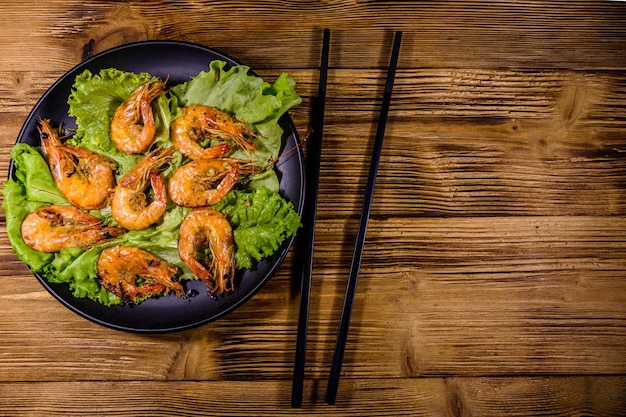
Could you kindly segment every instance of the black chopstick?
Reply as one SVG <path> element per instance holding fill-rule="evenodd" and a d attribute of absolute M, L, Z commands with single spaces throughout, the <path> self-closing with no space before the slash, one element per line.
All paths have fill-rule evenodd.
<path fill-rule="evenodd" d="M 357 235 L 349 277 L 347 285 L 337 339 L 331 366 L 330 374 L 325 399 L 328 404 L 335 404 L 340 375 L 348 333 L 350 319 L 361 261 L 367 226 L 369 218 L 374 189 L 385 130 L 397 65 L 402 35 L 402 31 L 396 31 L 394 39 L 393 47 L 381 109 L 368 178 L 364 201 Z"/>
<path fill-rule="evenodd" d="M 303 224 L 305 229 L 303 253 L 304 257 L 301 280 L 301 295 L 293 380 L 291 406 L 295 408 L 301 407 L 304 378 L 304 372 L 310 293 L 313 258 L 315 227 L 317 201 L 324 121 L 328 60 L 330 45 L 330 29 L 324 29 L 318 95 L 313 105 L 312 136 L 309 141 L 310 149 L 307 167 L 307 184 L 303 217 Z"/>

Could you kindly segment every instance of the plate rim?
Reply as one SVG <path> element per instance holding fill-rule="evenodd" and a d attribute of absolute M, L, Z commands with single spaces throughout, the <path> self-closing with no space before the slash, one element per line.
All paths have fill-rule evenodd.
<path fill-rule="evenodd" d="M 53 287 L 58 286 L 68 286 L 68 283 L 52 283 L 38 273 L 30 271 L 45 289 L 59 302 L 71 311 L 87 320 L 107 328 L 125 332 L 141 334 L 160 334 L 178 332 L 198 327 L 220 319 L 243 305 L 265 286 L 282 264 L 285 258 L 291 249 L 298 233 L 283 241 L 281 247 L 273 254 L 276 258 L 269 268 L 265 276 L 259 278 L 255 285 L 243 296 L 211 316 L 185 324 L 175 326 L 152 328 L 115 324 L 87 313 L 65 299 Z M 122 44 L 97 53 L 73 66 L 56 79 L 39 98 L 26 117 L 14 143 L 24 143 L 23 139 L 42 105 L 46 100 L 60 84 L 66 81 L 71 74 L 87 67 L 92 62 L 128 49 L 163 45 L 163 46 L 188 48 L 213 56 L 207 62 L 207 69 L 210 62 L 217 59 L 225 60 L 229 65 L 242 65 L 247 67 L 250 75 L 258 76 L 252 68 L 222 52 L 194 42 L 174 40 L 145 40 Z M 291 115 L 287 111 L 279 120 L 281 127 L 288 126 L 297 145 L 295 150 L 300 180 L 298 201 L 287 200 L 293 204 L 297 213 L 302 216 L 305 204 L 306 178 L 303 153 L 299 141 L 299 136 Z M 13 178 L 15 171 L 14 160 L 10 158 L 8 173 L 8 179 Z M 288 134 L 284 132 L 281 147 L 285 145 L 285 139 Z M 86 302 L 99 304 L 95 301 L 84 298 Z M 125 307 L 123 306 L 102 306 L 108 308 Z"/>

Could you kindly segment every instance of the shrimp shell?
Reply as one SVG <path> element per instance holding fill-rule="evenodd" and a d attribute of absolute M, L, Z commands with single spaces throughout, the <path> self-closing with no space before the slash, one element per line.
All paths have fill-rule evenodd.
<path fill-rule="evenodd" d="M 234 256 L 234 243 L 231 226 L 225 216 L 212 208 L 195 208 L 185 218 L 180 226 L 178 248 L 180 258 L 196 276 L 206 282 L 209 293 L 219 295 L 226 291 L 234 290 L 235 261 Z M 211 256 L 206 256 L 200 253 L 206 248 L 210 248 Z"/>
<path fill-rule="evenodd" d="M 194 207 L 210 206 L 218 203 L 233 187 L 237 182 L 242 166 L 227 159 L 218 158 L 220 159 L 197 160 L 189 162 L 177 169 L 170 180 L 168 185 L 170 198 L 179 206 Z"/>
<path fill-rule="evenodd" d="M 136 88 L 129 98 L 122 103 L 116 110 L 110 126 L 110 136 L 117 149 L 123 152 L 134 154 L 141 153 L 148 149 L 154 140 L 156 132 L 154 117 L 151 102 L 159 96 L 165 90 L 165 82 L 157 81 L 150 81 Z"/>
<path fill-rule="evenodd" d="M 106 226 L 98 219 L 74 206 L 48 205 L 42 207 L 27 215 L 21 226 L 21 232 L 24 242 L 33 249 L 44 252 L 57 252 L 64 248 L 76 248 L 87 249 L 102 243 L 109 241 L 127 231 L 119 227 Z"/>
<path fill-rule="evenodd" d="M 144 229 L 157 222 L 165 213 L 167 206 L 167 193 L 164 178 L 158 174 L 159 168 L 172 159 L 173 146 L 166 148 L 158 148 L 147 155 L 141 160 L 128 172 L 121 178 L 113 194 L 111 205 L 112 215 L 119 225 L 131 230 L 139 230 Z M 154 198 L 149 202 L 146 193 L 150 187 L 154 192 Z"/>
<path fill-rule="evenodd" d="M 171 125 L 171 138 L 174 145 L 181 153 L 191 159 L 209 159 L 224 156 L 233 148 L 231 144 L 222 143 L 205 149 L 198 142 L 206 138 L 222 139 L 231 141 L 250 155 L 250 151 L 258 149 L 250 140 L 250 139 L 258 136 L 246 124 L 227 113 L 214 107 L 199 105 L 190 105 L 182 109 L 182 115 L 173 121 Z"/>
<path fill-rule="evenodd" d="M 52 176 L 61 191 L 71 204 L 87 210 L 102 208 L 109 198 L 115 186 L 115 177 L 114 173 L 115 163 L 107 158 L 84 149 L 62 143 L 57 131 L 53 130 L 50 120 L 40 119 L 38 129 L 40 135 L 42 152 L 48 163 Z"/>
<path fill-rule="evenodd" d="M 179 296 L 185 294 L 182 285 L 176 279 L 178 268 L 156 256 L 139 248 L 128 246 L 113 246 L 104 249 L 100 254 L 97 263 L 97 269 L 100 283 L 105 289 L 126 301 L 134 301 L 145 296 L 153 296 L 173 291 Z"/>

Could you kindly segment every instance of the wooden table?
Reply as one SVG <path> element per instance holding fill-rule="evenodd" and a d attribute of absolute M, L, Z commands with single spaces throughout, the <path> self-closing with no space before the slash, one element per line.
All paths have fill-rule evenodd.
<path fill-rule="evenodd" d="M 415 2 L 334 1 L 320 2 L 143 2 L 56 0 L 41 2 L 11 0 L 0 7 L 0 170 L 7 175 L 10 150 L 28 113 L 53 82 L 87 57 L 124 43 L 155 39 L 184 40 L 217 49 L 247 64 L 270 82 L 285 70 L 294 76 L 303 103 L 290 112 L 301 135 L 306 132 L 317 84 L 323 27 L 332 29 L 331 51 L 303 406 L 301 410 L 289 408 L 299 300 L 296 244 L 275 276 L 254 298 L 225 318 L 192 330 L 162 335 L 139 335 L 107 329 L 77 316 L 52 298 L 14 254 L 6 237 L 4 211 L 0 220 L 0 416 L 204 415 L 413 415 L 446 416 L 626 415 L 626 3 L 609 1 L 585 2 L 449 1 Z M 364 190 L 394 30 L 405 32 L 336 406 L 324 404 L 324 396 Z"/>

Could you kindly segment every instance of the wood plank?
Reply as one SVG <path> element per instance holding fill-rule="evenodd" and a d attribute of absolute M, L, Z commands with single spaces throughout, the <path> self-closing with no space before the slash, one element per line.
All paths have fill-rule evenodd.
<path fill-rule="evenodd" d="M 311 49 L 311 44 L 321 44 L 321 27 L 330 27 L 333 31 L 331 67 L 384 67 L 387 63 L 393 29 L 405 31 L 400 66 L 420 67 L 541 68 L 567 68 L 575 70 L 625 68 L 626 58 L 622 45 L 626 37 L 623 21 L 626 6 L 617 1 L 600 5 L 596 2 L 578 2 L 565 5 L 557 1 L 538 4 L 509 1 L 474 1 L 471 8 L 461 1 L 407 2 L 350 1 L 340 0 L 325 3 L 325 7 L 309 6 L 273 1 L 252 5 L 245 2 L 190 3 L 173 7 L 167 2 L 122 2 L 74 1 L 51 1 L 41 5 L 16 1 L 2 16 L 8 24 L 1 25 L 0 35 L 4 40 L 6 53 L 0 56 L 0 67 L 17 71 L 40 66 L 43 56 L 49 70 L 60 74 L 87 57 L 120 44 L 151 39 L 188 40 L 209 46 L 233 56 L 257 68 L 279 67 L 287 64 L 299 68 L 317 68 L 320 48 Z M 176 13 L 176 25 L 162 17 Z M 267 25 L 267 19 L 281 19 L 281 25 Z M 233 18 L 232 10 L 238 14 Z"/>
<path fill-rule="evenodd" d="M 622 74 L 589 73 L 584 76 L 566 71 L 509 71 L 441 69 L 402 73 L 395 95 L 382 157 L 373 210 L 374 216 L 595 215 L 623 215 L 626 211 L 622 180 L 626 173 L 626 141 L 620 132 L 626 128 L 626 120 L 615 113 L 615 109 L 626 105 L 626 80 Z M 319 216 L 323 218 L 357 216 L 364 188 L 382 77 L 382 71 L 332 70 L 322 167 Z M 36 74 L 24 76 L 38 83 L 35 92 L 11 103 L 17 113 L 8 115 L 0 133 L 1 148 L 8 152 L 28 111 L 52 79 Z M 314 87 L 314 71 L 293 71 L 305 102 L 291 112 L 301 136 L 307 131 L 310 102 Z M 9 72 L 0 80 L 0 91 L 10 92 L 16 80 Z M 271 79 L 277 75 L 272 70 L 261 74 Z M 8 161 L 3 159 L 0 169 L 8 170 Z"/>
<path fill-rule="evenodd" d="M 218 322 L 187 331 L 163 335 L 140 335 L 107 329 L 80 317 L 64 307 L 45 291 L 32 275 L 18 275 L 16 271 L 2 271 L 3 292 L 0 298 L 8 307 L 0 312 L 0 333 L 4 339 L 0 349 L 0 380 L 45 380 L 70 379 L 78 372 L 92 379 L 107 379 L 111 372 L 123 380 L 159 380 L 191 378 L 223 379 L 237 375 L 242 364 L 249 365 L 249 361 L 229 361 L 232 355 L 254 355 L 252 361 L 264 362 L 263 370 L 269 378 L 283 375 L 288 363 L 293 361 L 291 347 L 295 340 L 295 333 L 290 326 L 285 326 L 294 315 L 295 304 L 293 283 L 291 281 L 293 264 L 288 259 L 274 278 L 253 299 L 255 304 L 243 307 L 246 311 L 236 311 Z M 278 358 L 275 362 L 267 361 L 266 350 L 258 350 L 259 346 L 265 348 L 268 340 L 274 344 L 271 348 Z M 249 336 L 244 344 L 242 337 L 245 332 Z M 42 372 L 42 363 L 47 364 Z M 286 306 L 282 310 L 276 306 Z"/>
<path fill-rule="evenodd" d="M 594 214 L 617 215 L 624 213 L 622 179 L 624 175 L 626 143 L 619 132 L 624 129 L 624 120 L 615 114 L 614 107 L 626 103 L 622 83 L 605 74 L 588 74 L 584 78 L 568 72 L 446 71 L 426 71 L 411 75 L 412 85 L 400 82 L 395 90 L 377 184 L 373 213 L 381 215 L 454 216 L 477 215 L 590 215 Z M 336 74 L 339 94 L 331 99 L 323 162 L 321 213 L 342 216 L 358 213 L 358 196 L 363 194 L 374 127 L 361 121 L 375 119 L 375 101 L 368 101 L 355 108 L 349 102 L 358 100 L 358 89 L 369 89 L 375 97 L 375 88 L 361 77 L 355 87 L 349 88 L 341 75 Z"/>
<path fill-rule="evenodd" d="M 284 70 L 295 76 L 304 103 L 290 112 L 301 135 L 308 130 L 312 97 L 316 94 L 322 27 L 333 29 L 324 151 L 303 410 L 288 409 L 298 313 L 297 244 L 273 279 L 244 306 L 221 320 L 196 329 L 165 335 L 135 335 L 106 329 L 75 315 L 52 298 L 14 255 L 7 240 L 4 213 L 0 211 L 0 416 L 123 415 L 438 415 L 447 416 L 626 415 L 626 159 L 626 73 L 626 2 L 597 2 L 435 1 L 330 0 L 321 5 L 310 2 L 122 2 L 85 0 L 15 1 L 8 2 L 0 14 L 0 155 L 0 173 L 9 169 L 8 152 L 31 108 L 55 80 L 84 59 L 121 44 L 152 39 L 182 40 L 206 45 L 243 61 L 269 80 Z M 350 332 L 336 408 L 322 403 L 352 251 L 392 37 L 397 28 L 405 32 Z"/>
<path fill-rule="evenodd" d="M 626 241 L 623 237 L 626 225 L 622 218 L 590 218 L 512 217 L 508 218 L 434 219 L 402 219 L 370 220 L 349 340 L 343 370 L 347 376 L 360 377 L 370 372 L 391 375 L 490 374 L 495 368 L 510 373 L 622 372 L 626 367 L 625 321 L 626 317 L 626 290 L 623 279 L 626 269 Z M 318 243 L 327 270 L 337 267 L 345 271 L 338 277 L 346 277 L 351 249 L 344 245 L 342 256 L 336 255 L 333 263 L 326 258 L 336 249 L 330 244 L 341 236 L 321 234 Z M 322 300 L 314 302 L 314 311 L 328 311 L 336 317 L 341 300 L 328 300 L 328 285 L 338 286 L 331 293 L 340 294 L 345 280 L 329 281 L 335 274 L 329 271 L 317 291 L 323 291 Z M 321 329 L 313 334 L 324 343 L 332 343 Z M 321 360 L 324 364 L 330 361 L 328 352 Z M 377 359 L 375 352 L 390 352 Z M 346 228 L 355 231 L 356 223 Z"/>
<path fill-rule="evenodd" d="M 356 381 L 345 379 L 341 381 L 336 406 L 323 404 L 323 384 L 319 381 L 307 381 L 304 388 L 305 394 L 303 408 L 298 410 L 288 408 L 291 383 L 287 381 L 238 381 L 224 382 L 202 381 L 145 383 L 105 381 L 4 383 L 0 385 L 0 414 L 14 417 L 25 416 L 90 416 L 128 413 L 138 417 L 166 415 L 229 416 L 253 415 L 257 416 L 294 415 L 319 415 L 348 416 L 381 415 L 447 416 L 454 417 L 469 415 L 522 417 L 546 414 L 568 416 L 584 415 L 621 416 L 626 412 L 626 378 L 609 376 L 605 377 L 532 378 L 520 377 L 491 379 L 483 378 L 432 378 L 386 379 Z"/>
<path fill-rule="evenodd" d="M 371 219 L 343 371 L 348 378 L 404 377 L 441 375 L 576 374 L 613 374 L 626 372 L 626 287 L 623 279 L 626 268 L 626 220 L 620 217 L 530 217 L 410 218 Z M 17 271 L 4 273 L 1 320 L 0 373 L 4 381 L 51 380 L 73 376 L 79 366 L 90 379 L 101 379 L 113 371 L 122 379 L 210 379 L 287 378 L 292 368 L 298 301 L 293 274 L 293 251 L 276 276 L 255 297 L 227 318 L 195 330 L 163 336 L 130 335 L 102 328 L 72 314 L 45 293 L 34 279 Z M 354 221 L 323 220 L 318 228 L 312 304 L 308 370 L 316 377 L 323 377 L 328 370 L 356 226 Z M 41 363 L 47 363 L 45 374 L 41 372 Z"/>

